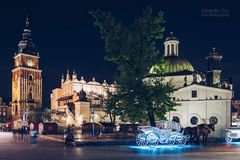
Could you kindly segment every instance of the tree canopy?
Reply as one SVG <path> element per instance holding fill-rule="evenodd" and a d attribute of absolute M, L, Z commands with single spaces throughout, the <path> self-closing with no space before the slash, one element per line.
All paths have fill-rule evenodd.
<path fill-rule="evenodd" d="M 47 109 L 39 108 L 36 108 L 32 109 L 29 113 L 28 118 L 29 122 L 38 123 L 47 121 L 51 121 L 51 110 L 46 108 Z"/>
<path fill-rule="evenodd" d="M 153 76 L 150 83 L 146 79 L 149 75 L 150 68 L 157 63 L 165 66 L 161 56 L 159 56 L 159 51 L 156 45 L 156 41 L 162 39 L 165 29 L 163 25 L 165 21 L 163 16 L 163 12 L 159 12 L 155 17 L 153 14 L 152 8 L 148 7 L 143 12 L 142 16 L 137 17 L 132 24 L 126 26 L 112 16 L 112 13 L 99 10 L 95 10 L 88 12 L 94 17 L 94 25 L 100 29 L 101 38 L 105 41 L 105 49 L 107 53 L 105 57 L 106 60 L 117 64 L 117 75 L 114 77 L 117 83 L 117 91 L 110 97 L 109 101 L 115 100 L 119 101 L 118 108 L 122 111 L 118 112 L 122 120 L 134 122 L 141 122 L 150 121 L 151 125 L 155 126 L 155 118 L 164 119 L 165 112 L 171 111 L 176 104 L 171 100 L 171 94 L 174 90 L 174 87 L 169 83 L 163 83 L 162 78 L 156 80 Z M 162 76 L 162 70 L 158 69 L 158 75 Z"/>

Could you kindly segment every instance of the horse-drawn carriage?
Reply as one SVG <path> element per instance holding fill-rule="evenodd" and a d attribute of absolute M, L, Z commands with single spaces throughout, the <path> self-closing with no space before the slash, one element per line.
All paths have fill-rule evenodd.
<path fill-rule="evenodd" d="M 227 143 L 231 143 L 233 139 L 239 139 L 240 137 L 240 127 L 234 127 L 226 129 L 227 131 L 225 135 L 225 140 Z"/>
<path fill-rule="evenodd" d="M 141 146 L 145 146 L 154 147 L 160 143 L 163 144 L 172 144 L 183 145 L 185 144 L 187 140 L 187 136 L 183 134 L 184 131 L 181 132 L 181 128 L 179 123 L 172 121 L 156 121 L 156 127 L 146 126 L 139 126 L 138 128 L 139 132 L 136 137 L 136 141 L 137 145 Z"/>

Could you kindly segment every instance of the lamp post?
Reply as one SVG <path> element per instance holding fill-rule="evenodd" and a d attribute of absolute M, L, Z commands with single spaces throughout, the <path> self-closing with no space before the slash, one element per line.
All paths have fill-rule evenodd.
<path fill-rule="evenodd" d="M 94 107 L 95 106 L 91 105 L 91 113 L 92 127 L 92 132 L 93 138 L 95 136 L 94 127 Z"/>

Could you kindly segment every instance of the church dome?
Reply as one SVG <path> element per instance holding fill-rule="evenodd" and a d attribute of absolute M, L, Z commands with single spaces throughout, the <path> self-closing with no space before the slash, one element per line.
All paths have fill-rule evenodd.
<path fill-rule="evenodd" d="M 157 64 L 150 68 L 150 74 L 158 74 L 157 72 L 161 70 L 162 73 L 167 76 L 174 75 L 180 75 L 193 74 L 191 73 L 195 70 L 194 69 L 190 62 L 185 59 L 180 57 L 179 54 L 179 42 L 177 38 L 173 35 L 173 32 L 170 32 L 170 36 L 168 37 L 167 38 L 164 43 L 164 60 L 165 64 L 164 67 Z"/>
<path fill-rule="evenodd" d="M 176 75 L 191 74 L 194 70 L 194 69 L 190 62 L 187 60 L 178 56 L 167 56 L 169 57 L 164 57 L 164 61 L 166 64 L 164 68 L 163 69 L 163 74 L 166 75 Z M 157 74 L 157 71 L 159 67 L 158 65 L 154 65 L 150 70 L 150 74 Z"/>
<path fill-rule="evenodd" d="M 90 85 L 99 85 L 100 87 L 101 84 L 95 80 L 94 76 L 93 79 L 93 80 L 88 82 L 87 84 Z"/>

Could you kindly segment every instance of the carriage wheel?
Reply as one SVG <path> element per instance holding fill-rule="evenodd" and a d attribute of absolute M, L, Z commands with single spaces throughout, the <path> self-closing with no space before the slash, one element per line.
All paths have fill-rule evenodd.
<path fill-rule="evenodd" d="M 147 145 L 150 147 L 156 147 L 154 146 L 158 145 L 159 141 L 159 137 L 156 133 L 152 132 L 148 133 L 146 137 Z"/>
<path fill-rule="evenodd" d="M 142 132 L 138 133 L 138 135 L 136 137 L 136 144 L 139 146 L 146 146 L 147 144 L 146 138 L 146 134 L 143 132 Z"/>
<path fill-rule="evenodd" d="M 181 145 L 185 145 L 187 140 L 186 136 L 182 135 L 178 135 L 176 138 L 176 144 Z"/>
<path fill-rule="evenodd" d="M 176 142 L 175 137 L 176 136 L 170 136 L 167 141 L 167 144 L 171 145 L 175 144 L 175 140 Z"/>
<path fill-rule="evenodd" d="M 227 132 L 225 135 L 225 140 L 227 143 L 231 143 L 232 142 L 232 138 L 230 136 L 230 132 Z"/>

